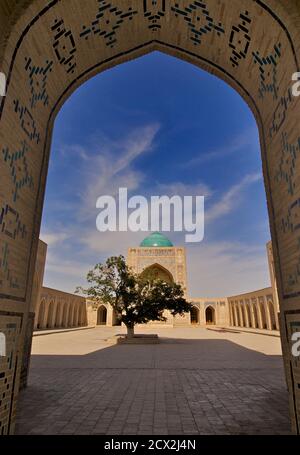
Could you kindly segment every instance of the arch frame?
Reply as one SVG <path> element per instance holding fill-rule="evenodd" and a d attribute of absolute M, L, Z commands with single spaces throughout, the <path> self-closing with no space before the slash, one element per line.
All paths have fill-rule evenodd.
<path fill-rule="evenodd" d="M 108 309 L 106 305 L 102 304 L 97 308 L 97 326 L 107 326 L 108 318 Z"/>
<path fill-rule="evenodd" d="M 200 308 L 194 304 L 193 303 L 191 311 L 190 312 L 191 325 L 199 325 L 201 324 L 200 313 Z M 193 315 L 196 314 L 196 317 Z M 193 321 L 194 319 L 195 321 L 195 322 Z"/>
<path fill-rule="evenodd" d="M 167 275 L 170 280 L 170 282 L 174 282 L 175 281 L 172 273 L 165 267 L 159 263 L 157 262 L 154 263 L 149 265 L 142 270 L 141 275 L 143 276 L 144 274 L 147 275 L 147 272 L 152 270 L 150 269 L 154 268 L 152 269 L 156 268 L 160 270 L 165 274 Z"/>
<path fill-rule="evenodd" d="M 42 202 L 44 195 L 44 188 L 41 188 L 41 184 L 46 178 L 53 125 L 56 113 L 62 104 L 71 93 L 71 91 L 58 101 L 57 111 L 53 113 L 53 118 L 49 118 L 48 125 L 49 129 L 46 135 L 43 160 L 39 181 L 39 190 L 36 196 L 33 225 L 31 233 L 30 250 L 26 267 L 27 272 L 26 285 L 22 296 L 6 293 L 1 294 L 2 299 L 1 308 L 5 312 L 9 312 L 12 316 L 17 311 L 21 312 L 24 322 L 22 327 L 26 327 L 29 304 L 32 290 L 32 282 L 31 278 L 33 274 L 37 248 L 36 240 L 40 229 L 40 217 L 42 209 Z M 267 161 L 267 149 L 263 127 L 258 123 L 263 161 L 266 190 L 268 194 L 268 202 L 275 261 L 276 274 L 278 278 L 278 286 L 284 327 L 283 340 L 288 349 L 289 344 L 288 333 L 291 315 L 300 313 L 298 302 L 300 294 L 300 288 L 291 292 L 286 292 L 282 273 L 284 266 L 281 257 L 281 253 L 278 240 L 281 235 L 275 222 L 275 213 L 272 195 L 269 171 Z M 28 31 L 28 21 L 35 10 L 41 7 L 42 0 L 29 1 L 21 0 L 17 8 L 12 13 L 4 29 L 0 43 L 0 58 L 6 70 L 15 53 L 21 47 L 21 42 Z M 274 0 L 263 1 L 259 0 L 253 0 L 252 4 L 259 5 L 267 11 L 275 18 L 287 35 L 295 60 L 295 70 L 299 69 L 298 55 L 300 55 L 300 46 L 293 43 L 300 43 L 299 34 L 294 25 L 300 23 L 300 14 L 299 9 L 295 8 L 296 2 L 290 1 L 285 12 L 285 5 L 278 1 Z M 147 43 L 155 50 L 162 50 L 162 43 L 158 40 L 153 40 Z M 57 4 L 59 0 L 53 0 L 46 5 L 48 9 L 53 5 Z M 209 71 L 216 75 L 231 85 L 230 81 L 218 75 L 216 70 Z M 291 361 L 288 367 L 288 371 L 297 368 Z M 42 10 L 33 21 L 35 22 L 43 17 Z M 129 59 L 129 55 L 122 55 L 120 63 Z M 290 387 L 294 387 L 292 381 L 293 377 L 289 374 Z M 8 71 L 8 86 L 10 85 L 11 79 L 10 71 Z M 295 424 L 299 432 L 299 423 L 296 415 Z M 180 53 L 180 49 L 173 49 L 177 57 Z M 1 117 L 5 99 L 1 103 Z M 1 9 L 6 0 L 1 0 L 0 5 Z M 24 24 L 22 33 L 17 29 Z M 18 336 L 24 337 L 25 329 Z M 294 399 L 294 414 L 297 413 Z M 292 34 L 288 30 L 292 24 Z M 209 70 L 203 63 L 202 68 Z M 91 73 L 85 77 L 92 77 Z M 280 13 L 275 14 L 274 9 Z"/>
<path fill-rule="evenodd" d="M 205 321 L 206 325 L 216 325 L 216 310 L 211 304 L 205 306 Z M 207 312 L 209 311 L 211 315 L 211 322 L 209 321 L 208 320 Z"/>

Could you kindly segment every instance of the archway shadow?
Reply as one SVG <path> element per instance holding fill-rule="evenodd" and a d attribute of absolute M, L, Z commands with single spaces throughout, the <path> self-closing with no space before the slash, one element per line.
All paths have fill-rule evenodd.
<path fill-rule="evenodd" d="M 175 431 L 169 420 L 174 413 L 174 403 L 178 402 L 189 411 L 199 433 L 212 431 L 212 421 L 209 416 L 216 414 L 220 434 L 284 434 L 289 432 L 288 399 L 281 356 L 264 354 L 223 339 L 190 339 L 161 337 L 159 345 L 109 345 L 102 339 L 101 349 L 82 355 L 32 355 L 28 388 L 21 393 L 16 430 L 17 434 L 93 434 L 97 426 L 99 433 L 111 434 L 110 426 L 121 422 L 120 414 L 123 409 L 124 425 L 114 434 L 123 434 L 127 424 L 125 416 L 136 410 L 135 425 L 138 433 L 142 421 L 138 409 L 142 402 L 153 415 L 163 415 L 160 403 L 164 403 L 165 425 L 169 434 Z M 90 429 L 86 427 L 85 417 L 92 415 Z M 180 425 L 176 434 L 181 434 Z M 153 433 L 149 426 L 149 434 Z"/>

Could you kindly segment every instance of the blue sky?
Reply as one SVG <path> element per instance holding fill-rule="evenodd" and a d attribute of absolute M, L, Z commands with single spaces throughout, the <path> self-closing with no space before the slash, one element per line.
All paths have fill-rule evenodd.
<path fill-rule="evenodd" d="M 95 77 L 80 87 L 63 106 L 55 122 L 41 236 L 49 244 L 44 285 L 72 292 L 77 285 L 83 284 L 86 273 L 94 264 L 113 254 L 126 253 L 128 247 L 138 245 L 147 233 L 101 233 L 96 230 L 96 199 L 103 194 L 115 195 L 119 187 L 128 187 L 130 195 L 205 195 L 205 239 L 199 244 L 184 244 L 184 233 L 167 233 L 175 245 L 186 245 L 189 289 L 191 297 L 211 297 L 224 296 L 269 286 L 269 281 L 265 244 L 270 237 L 261 166 L 258 133 L 253 115 L 241 97 L 221 80 L 189 64 L 157 52 L 135 60 L 118 66 Z"/>

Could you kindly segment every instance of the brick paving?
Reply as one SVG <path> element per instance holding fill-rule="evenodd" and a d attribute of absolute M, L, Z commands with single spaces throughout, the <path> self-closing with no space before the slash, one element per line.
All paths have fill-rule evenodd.
<path fill-rule="evenodd" d="M 123 328 L 117 327 L 47 335 L 34 338 L 29 385 L 20 396 L 16 434 L 107 434 L 111 435 L 132 434 L 160 435 L 177 434 L 288 434 L 290 430 L 288 410 L 288 398 L 284 377 L 279 338 L 255 334 L 210 331 L 204 328 L 190 329 L 145 328 L 139 332 L 160 334 L 161 340 L 160 345 L 112 345 L 109 340 L 112 335 L 123 332 Z"/>

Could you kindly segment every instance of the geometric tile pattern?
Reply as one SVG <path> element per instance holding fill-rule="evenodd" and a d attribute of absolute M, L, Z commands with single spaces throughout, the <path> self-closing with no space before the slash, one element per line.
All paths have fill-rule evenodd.
<path fill-rule="evenodd" d="M 15 240 L 19 238 L 24 241 L 27 235 L 26 226 L 21 222 L 19 213 L 14 209 L 8 205 L 0 208 L 0 231 L 9 238 Z M 0 250 L 0 286 L 4 287 L 4 283 L 8 284 L 10 288 L 15 289 L 19 288 L 18 278 L 16 278 L 10 268 L 9 262 L 10 251 L 9 246 L 7 242 L 3 242 L 2 246 Z"/>
<path fill-rule="evenodd" d="M 201 44 L 203 37 L 214 31 L 220 36 L 225 33 L 225 31 L 221 23 L 215 24 L 213 19 L 210 15 L 206 2 L 194 1 L 188 7 L 182 8 L 179 3 L 175 3 L 175 7 L 171 7 L 171 11 L 174 12 L 176 17 L 182 17 L 185 22 L 187 23 L 189 31 L 191 32 L 190 38 L 193 42 L 195 46 Z"/>
<path fill-rule="evenodd" d="M 278 99 L 278 91 L 279 87 L 277 77 L 277 67 L 279 59 L 281 56 L 281 43 L 278 43 L 278 45 L 274 45 L 274 52 L 265 57 L 261 56 L 259 51 L 253 52 L 254 59 L 255 63 L 259 65 L 260 81 L 259 96 L 263 99 L 266 93 L 273 93 L 273 99 Z"/>
<path fill-rule="evenodd" d="M 166 0 L 144 0 L 144 17 L 148 19 L 149 25 L 149 29 L 153 31 L 154 32 L 161 28 L 160 19 L 165 16 L 166 6 Z"/>
<path fill-rule="evenodd" d="M 287 279 L 288 285 L 293 288 L 294 287 L 299 285 L 300 283 L 300 257 L 299 255 L 298 261 L 295 265 L 292 272 L 293 273 L 289 273 Z M 298 239 L 298 251 L 300 251 L 300 236 Z"/>
<path fill-rule="evenodd" d="M 300 198 L 298 198 L 292 203 L 288 209 L 287 215 L 286 217 L 282 219 L 282 224 L 281 228 L 283 233 L 294 233 L 295 231 L 300 229 Z"/>
<path fill-rule="evenodd" d="M 12 272 L 10 264 L 11 264 L 10 257 L 10 248 L 8 242 L 1 242 L 0 257 L 0 285 L 3 290 L 7 286 L 12 289 L 19 289 L 20 287 L 18 277 Z"/>
<path fill-rule="evenodd" d="M 282 133 L 282 147 L 281 154 L 279 162 L 279 166 L 276 175 L 276 179 L 279 183 L 283 181 L 286 185 L 287 193 L 293 197 L 296 186 L 296 182 L 295 181 L 297 170 L 299 170 L 300 162 L 299 164 L 300 152 L 300 135 L 296 143 L 292 144 L 289 142 L 287 133 Z"/>
<path fill-rule="evenodd" d="M 19 101 L 20 100 L 15 100 L 14 103 L 15 107 L 15 111 L 18 115 L 19 116 L 20 124 L 22 129 L 26 134 L 29 140 L 34 141 L 38 144 L 40 140 L 40 135 L 37 129 L 36 123 L 31 113 L 28 109 L 28 108 L 21 105 Z"/>
<path fill-rule="evenodd" d="M 295 99 L 292 95 L 292 91 L 290 87 L 289 87 L 287 91 L 286 95 L 284 95 L 280 98 L 278 103 L 275 108 L 273 113 L 271 122 L 271 126 L 269 129 L 269 138 L 272 139 L 279 131 L 282 126 L 286 120 L 288 110 L 291 106 L 292 102 L 296 100 Z"/>
<path fill-rule="evenodd" d="M 0 228 L 2 232 L 10 238 L 15 239 L 20 236 L 23 240 L 26 235 L 26 226 L 21 222 L 19 213 L 14 209 L 8 205 L 0 208 Z"/>
<path fill-rule="evenodd" d="M 67 73 L 74 73 L 76 66 L 75 56 L 76 52 L 76 47 L 74 37 L 70 30 L 66 30 L 63 18 L 60 20 L 56 19 L 53 26 L 51 28 L 54 34 L 53 48 L 59 63 L 65 67 Z"/>
<path fill-rule="evenodd" d="M 87 39 L 92 35 L 96 36 L 103 37 L 107 46 L 114 47 L 117 42 L 117 35 L 116 31 L 119 29 L 126 19 L 132 20 L 137 11 L 135 11 L 130 7 L 125 11 L 121 10 L 117 7 L 114 6 L 113 2 L 108 2 L 105 0 L 98 0 L 98 11 L 95 17 L 92 21 L 90 26 L 83 26 L 83 30 L 79 36 L 84 37 Z"/>
<path fill-rule="evenodd" d="M 11 179 L 14 186 L 12 191 L 13 197 L 13 201 L 16 202 L 19 197 L 19 192 L 25 187 L 33 188 L 33 178 L 28 168 L 28 164 L 27 157 L 29 151 L 29 147 L 25 140 L 23 141 L 20 148 L 13 152 L 10 151 L 8 147 L 7 147 L 2 150 L 2 154 L 5 162 L 8 166 L 10 170 Z"/>
<path fill-rule="evenodd" d="M 47 82 L 48 77 L 52 70 L 53 61 L 46 60 L 45 66 L 38 66 L 34 65 L 31 58 L 26 57 L 25 60 L 26 62 L 25 69 L 28 73 L 29 77 L 29 84 L 31 95 L 30 103 L 32 109 L 36 106 L 38 102 L 42 102 L 45 106 L 49 104 L 49 99 L 46 88 Z"/>
<path fill-rule="evenodd" d="M 246 11 L 240 14 L 240 21 L 238 25 L 233 25 L 232 30 L 230 35 L 229 46 L 232 50 L 232 53 L 230 58 L 233 67 L 239 66 L 240 60 L 245 59 L 247 56 L 251 40 L 249 33 L 249 27 L 252 21 L 253 20 L 249 17 L 249 13 L 250 12 Z"/>

